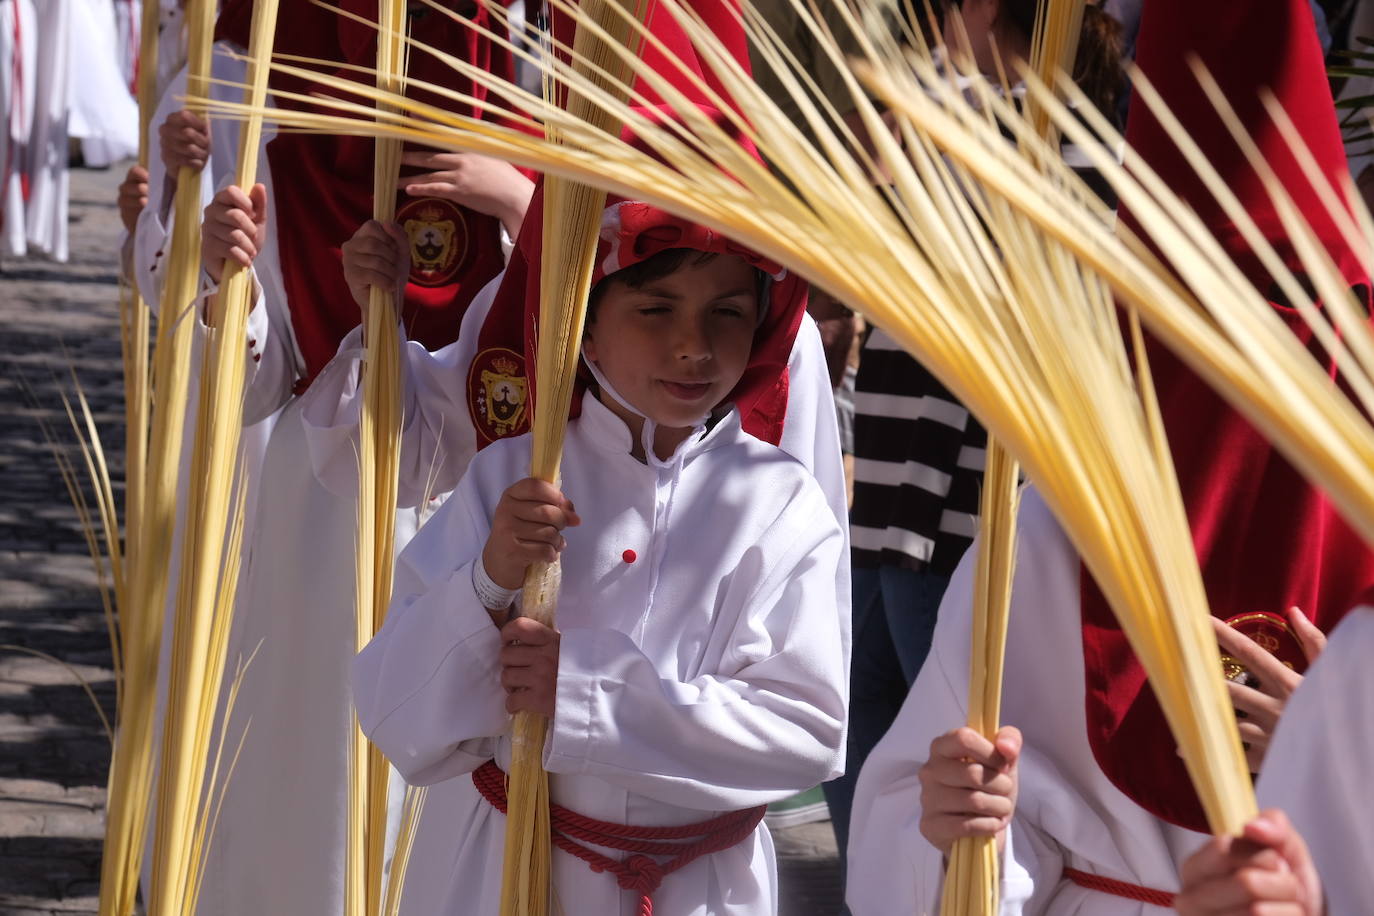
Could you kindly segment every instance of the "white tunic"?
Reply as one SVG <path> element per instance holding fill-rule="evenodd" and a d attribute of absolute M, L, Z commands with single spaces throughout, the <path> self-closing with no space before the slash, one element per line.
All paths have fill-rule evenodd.
<path fill-rule="evenodd" d="M 476 437 L 468 408 L 468 369 L 476 353 L 476 340 L 499 285 L 499 276 L 478 294 L 466 312 L 457 342 L 432 353 L 414 342 L 404 343 L 402 362 L 404 425 L 398 503 L 403 506 L 415 505 L 430 495 L 452 491 L 476 449 Z M 780 447 L 807 467 L 821 484 L 836 517 L 847 530 L 847 499 L 832 388 L 818 331 L 812 318 L 804 315 L 788 364 L 788 400 Z M 361 395 L 357 380 L 362 351 L 360 329 L 344 339 L 336 355 L 303 398 L 308 441 L 317 476 L 334 492 L 345 492 L 356 478 L 356 437 Z"/>
<path fill-rule="evenodd" d="M 80 139 L 83 156 L 87 164 L 94 167 L 103 167 L 136 155 L 138 148 L 138 111 L 128 81 L 122 72 L 119 58 L 120 40 L 114 7 L 110 0 L 73 0 L 71 22 L 71 74 L 72 100 L 69 133 L 72 138 Z"/>
<path fill-rule="evenodd" d="M 1374 913 L 1374 820 L 1371 816 L 1369 774 L 1374 748 L 1374 609 L 1363 607 L 1351 612 L 1330 634 L 1329 643 L 1289 701 L 1266 757 L 1257 793 L 1261 807 L 1282 807 L 1305 839 L 1321 877 L 1330 915 Z"/>
<path fill-rule="evenodd" d="M 0 96 L 3 100 L 4 123 L 0 125 L 0 255 L 21 256 L 27 251 L 24 189 L 26 171 L 26 150 L 34 121 L 37 35 L 36 13 L 31 0 L 0 0 Z"/>
<path fill-rule="evenodd" d="M 583 525 L 568 530 L 558 622 L 562 635 L 556 709 L 544 755 L 554 802 L 594 818 L 638 825 L 678 825 L 777 800 L 832 777 L 842 769 L 849 633 L 846 543 L 817 483 L 806 469 L 782 452 L 743 433 L 733 412 L 704 436 L 685 442 L 671 461 L 648 466 L 631 458 L 629 429 L 599 402 L 588 398 L 582 416 L 570 424 L 563 462 L 563 490 L 579 507 Z M 498 677 L 499 634 L 475 596 L 470 576 L 501 492 L 528 471 L 529 436 L 497 442 L 476 456 L 457 491 L 402 555 L 388 624 L 354 663 L 354 692 L 363 727 L 411 783 L 442 783 L 449 794 L 442 827 L 430 823 L 407 883 L 405 913 L 480 916 L 498 913 L 505 818 L 477 794 L 468 774 L 488 759 L 510 765 L 509 722 Z M 776 913 L 776 877 L 771 839 L 761 825 L 750 839 L 667 876 L 654 898 L 658 916 Z M 638 897 L 564 852 L 554 852 L 554 888 L 567 916 L 631 916 Z"/>
<path fill-rule="evenodd" d="M 1065 866 L 1162 891 L 1178 891 L 1178 866 L 1202 842 L 1202 835 L 1165 823 L 1134 803 L 1111 783 L 1097 765 L 1087 738 L 1079 588 L 1080 558 L 1036 491 L 1027 489 L 1020 514 L 1018 554 L 1008 632 L 1002 722 L 1020 728 L 1024 737 L 1017 812 L 1009 832 L 1001 913 L 1110 916 L 1152 916 L 1169 910 L 1078 887 L 1061 876 Z M 865 763 L 856 788 L 849 845 L 847 899 L 854 915 L 937 912 L 943 871 L 941 854 L 921 836 L 919 771 L 933 738 L 966 723 L 975 542 L 956 572 L 941 605 L 931 652 L 896 721 Z"/>
<path fill-rule="evenodd" d="M 68 123 L 71 93 L 70 74 L 72 0 L 45 0 L 35 5 L 36 25 L 34 112 L 25 165 L 30 184 L 30 194 L 25 211 L 27 243 L 31 251 L 64 263 L 68 257 Z"/>

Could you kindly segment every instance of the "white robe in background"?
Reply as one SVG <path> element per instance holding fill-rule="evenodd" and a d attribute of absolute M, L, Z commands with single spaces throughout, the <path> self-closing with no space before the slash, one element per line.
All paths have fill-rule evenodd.
<path fill-rule="evenodd" d="M 37 34 L 37 19 L 32 0 L 0 0 L 0 99 L 4 100 L 0 108 L 5 113 L 0 129 L 0 255 L 23 256 L 27 250 L 24 194 L 27 147 L 34 120 Z"/>
<path fill-rule="evenodd" d="M 593 818 L 640 825 L 678 825 L 778 800 L 832 777 L 842 770 L 849 634 L 846 543 L 817 482 L 798 461 L 742 432 L 733 410 L 707 434 L 687 440 L 669 461 L 642 464 L 631 457 L 628 427 L 600 403 L 588 397 L 580 417 L 569 425 L 562 468 L 562 489 L 578 506 L 583 524 L 568 531 L 557 623 L 562 633 L 557 706 L 544 756 L 553 801 Z M 499 441 L 475 457 L 457 491 L 402 555 L 388 623 L 355 663 L 354 690 L 361 724 L 409 781 L 444 784 L 453 804 L 442 824 L 421 834 L 420 866 L 408 876 L 403 913 L 493 916 L 499 909 L 505 818 L 479 796 L 467 775 L 488 759 L 510 766 L 509 718 L 498 678 L 499 635 L 471 586 L 472 565 L 487 537 L 492 510 L 505 488 L 528 473 L 529 436 Z M 778 904 L 772 841 L 762 824 L 749 839 L 668 875 L 654 897 L 657 916 L 773 914 Z M 556 896 L 567 916 L 633 916 L 638 897 L 564 852 L 554 851 L 553 878 Z"/>
<path fill-rule="evenodd" d="M 478 294 L 466 312 L 457 342 L 432 353 L 413 341 L 403 343 L 402 364 L 404 422 L 398 504 L 406 507 L 455 487 L 476 449 L 476 436 L 468 409 L 468 369 L 476 353 L 476 341 L 499 284 L 499 276 Z M 788 363 L 788 399 L 780 447 L 807 467 L 820 482 L 835 516 L 847 532 L 847 499 L 833 393 L 818 330 L 810 316 L 804 316 Z M 343 340 L 337 354 L 302 399 L 311 457 L 318 478 L 334 492 L 346 492 L 356 484 L 356 436 L 361 398 L 358 370 L 362 354 L 360 329 Z"/>
<path fill-rule="evenodd" d="M 1333 916 L 1374 913 L 1374 822 L 1369 775 L 1374 752 L 1374 609 L 1363 607 L 1353 611 L 1331 632 L 1328 644 L 1288 703 L 1266 756 L 1256 791 L 1261 808 L 1281 807 L 1305 839 L 1323 882 L 1328 912 Z"/>
<path fill-rule="evenodd" d="M 70 137 L 80 139 L 85 164 L 92 167 L 104 167 L 136 155 L 138 148 L 138 111 L 128 82 L 121 70 L 119 58 L 119 39 L 114 8 L 110 0 L 70 0 L 74 3 L 71 16 L 71 114 L 68 126 Z"/>
<path fill-rule="evenodd" d="M 34 113 L 25 164 L 30 184 L 30 194 L 25 210 L 27 244 L 31 253 L 44 255 L 56 261 L 65 262 L 68 258 L 69 173 L 68 123 L 71 97 L 71 32 L 74 0 L 45 0 L 35 5 L 36 22 Z"/>
<path fill-rule="evenodd" d="M 1114 786 L 1098 766 L 1089 744 L 1086 723 L 1078 555 L 1038 494 L 1028 488 L 1018 519 L 1018 550 L 1007 641 L 1002 723 L 1019 727 L 1024 737 L 1017 812 L 1011 825 L 1003 874 L 1001 914 L 1072 916 L 1154 916 L 1172 911 L 1080 887 L 1062 877 L 1065 866 L 1169 893 L 1178 891 L 1178 866 L 1205 839 L 1201 834 L 1168 824 L 1140 807 Z M 943 873 L 942 855 L 918 831 L 921 812 L 918 771 L 927 758 L 932 739 L 966 723 L 974 573 L 977 541 L 960 564 L 942 601 L 931 651 L 899 715 L 860 772 L 853 808 L 848 859 L 847 900 L 854 916 L 937 913 Z"/>

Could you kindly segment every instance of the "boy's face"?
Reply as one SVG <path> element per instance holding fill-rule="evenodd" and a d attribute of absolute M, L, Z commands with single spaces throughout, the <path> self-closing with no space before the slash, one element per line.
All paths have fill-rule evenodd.
<path fill-rule="evenodd" d="M 638 289 L 611 278 L 598 304 L 595 321 L 588 326 L 584 346 L 587 357 L 596 362 L 612 386 L 640 412 L 662 427 L 690 427 L 724 399 L 738 382 L 748 363 L 759 311 L 757 273 L 746 261 L 732 255 L 718 255 L 699 262 L 691 258 L 677 270 Z"/>

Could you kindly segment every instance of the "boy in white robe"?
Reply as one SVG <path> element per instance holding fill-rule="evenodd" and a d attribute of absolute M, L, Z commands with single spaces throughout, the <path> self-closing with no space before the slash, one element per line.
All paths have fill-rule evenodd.
<path fill-rule="evenodd" d="M 354 688 L 360 723 L 408 780 L 421 785 L 450 780 L 447 831 L 429 830 L 417 855 L 448 866 L 443 912 L 481 915 L 498 913 L 505 824 L 491 794 L 510 758 L 510 712 L 527 709 L 552 717 L 544 758 L 553 803 L 583 818 L 647 828 L 694 825 L 725 816 L 738 832 L 718 838 L 708 826 L 691 829 L 720 842 L 676 871 L 671 857 L 628 856 L 602 847 L 610 875 L 591 871 L 586 850 L 555 836 L 552 888 L 568 916 L 639 913 L 649 897 L 658 914 L 773 914 L 777 905 L 775 863 L 761 807 L 833 776 L 842 768 L 848 633 L 845 539 L 817 482 L 800 463 L 742 430 L 740 417 L 781 408 L 771 397 L 800 317 L 804 284 L 712 234 L 640 203 L 622 202 L 607 207 L 583 355 L 597 381 L 568 427 L 560 489 L 527 478 L 530 437 L 500 438 L 475 456 L 456 492 L 401 556 L 388 623 L 355 662 Z M 558 631 L 509 614 L 527 563 L 561 554 L 563 572 Z M 531 303 L 524 277 L 508 272 L 501 290 Z"/>
<path fill-rule="evenodd" d="M 1074 913 L 1131 916 L 1168 911 L 1179 887 L 1179 865 L 1204 840 L 1206 821 L 1145 675 L 1097 588 L 1038 494 L 1027 494 L 1018 524 L 1019 554 L 1010 615 L 1002 721 L 1010 725 L 994 744 L 957 725 L 965 721 L 973 579 L 970 555 L 947 592 L 930 659 L 891 729 L 859 777 L 847 896 L 855 915 L 937 909 L 945 870 L 941 851 L 960 835 L 998 835 L 1003 842 L 1002 914 Z M 1217 620 L 1261 641 L 1301 672 L 1312 652 L 1305 633 L 1330 630 L 1374 581 L 1374 555 L 1319 491 L 1306 482 L 1259 433 L 1165 348 L 1147 340 L 1149 361 L 1211 611 Z M 1247 4 L 1223 0 L 1200 7 L 1175 0 L 1152 0 L 1140 28 L 1139 64 L 1211 160 L 1219 166 L 1276 249 L 1297 269 L 1291 245 L 1260 186 L 1188 71 L 1175 65 L 1195 50 L 1215 77 L 1352 287 L 1367 293 L 1369 281 L 1270 123 L 1259 89 L 1272 86 L 1329 177 L 1346 168 L 1309 8 L 1304 0 L 1275 4 L 1262 24 Z M 1269 289 L 1265 271 L 1145 108 L 1135 106 L 1126 132 L 1135 152 L 1193 207 L 1260 291 Z M 1288 688 L 1261 673 L 1258 689 L 1235 682 L 1229 688 L 1255 772 Z M 1339 372 L 1293 309 L 1272 294 L 1274 311 L 1335 378 Z M 1297 605 L 1307 621 L 1280 615 Z"/>

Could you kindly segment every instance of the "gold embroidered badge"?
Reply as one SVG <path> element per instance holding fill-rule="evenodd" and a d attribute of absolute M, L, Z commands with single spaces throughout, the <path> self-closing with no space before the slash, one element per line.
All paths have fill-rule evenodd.
<path fill-rule="evenodd" d="M 467 228 L 461 209 L 452 202 L 435 198 L 424 198 L 407 203 L 397 214 L 397 221 L 403 228 L 409 240 L 411 261 L 410 282 L 431 288 L 449 283 L 463 262 L 468 246 Z"/>
<path fill-rule="evenodd" d="M 527 381 L 524 370 L 524 357 L 506 348 L 488 348 L 478 354 L 471 364 L 468 382 L 470 412 L 475 426 L 482 437 L 488 441 L 522 433 L 527 430 Z"/>

